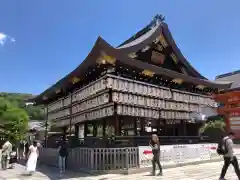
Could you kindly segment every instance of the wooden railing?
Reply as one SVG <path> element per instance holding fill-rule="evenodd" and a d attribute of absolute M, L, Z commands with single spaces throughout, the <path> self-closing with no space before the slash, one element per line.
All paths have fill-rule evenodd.
<path fill-rule="evenodd" d="M 67 158 L 67 167 L 71 169 L 77 170 L 90 171 L 97 171 L 118 170 L 126 170 L 130 168 L 133 168 L 138 167 L 139 163 L 138 160 L 139 162 L 138 148 L 132 147 L 134 148 L 75 148 L 71 149 Z M 39 158 L 40 162 L 49 165 L 53 166 L 57 166 L 58 162 L 58 154 L 57 149 L 46 148 L 42 148 L 40 151 L 40 156 Z"/>

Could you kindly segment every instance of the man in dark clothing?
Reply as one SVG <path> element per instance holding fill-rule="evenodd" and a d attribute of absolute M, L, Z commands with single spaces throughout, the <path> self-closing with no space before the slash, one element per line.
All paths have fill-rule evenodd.
<path fill-rule="evenodd" d="M 153 176 L 155 176 L 156 167 L 156 163 L 158 166 L 160 171 L 158 175 L 162 176 L 163 175 L 162 172 L 162 167 L 160 163 L 160 145 L 158 137 L 155 133 L 154 135 L 153 133 L 152 138 L 149 143 L 149 145 L 152 149 L 153 156 L 152 163 L 153 168 L 152 173 Z"/>
<path fill-rule="evenodd" d="M 64 173 L 66 169 L 66 158 L 68 155 L 68 146 L 66 138 L 63 137 L 60 141 L 59 144 L 59 164 L 60 174 Z"/>
<path fill-rule="evenodd" d="M 29 146 L 30 146 L 28 142 L 27 141 L 24 145 L 24 153 L 25 161 L 27 161 L 28 157 L 29 150 Z"/>
<path fill-rule="evenodd" d="M 237 175 L 239 180 L 240 180 L 240 172 L 237 158 L 234 152 L 233 146 L 234 146 L 232 139 L 233 139 L 235 134 L 232 132 L 228 133 L 228 136 L 225 137 L 221 140 L 223 141 L 222 146 L 223 146 L 222 148 L 227 150 L 227 152 L 223 155 L 224 159 L 224 164 L 222 168 L 221 174 L 219 180 L 225 180 L 225 178 L 224 177 L 230 164 L 232 164 L 235 170 L 236 175 Z"/>

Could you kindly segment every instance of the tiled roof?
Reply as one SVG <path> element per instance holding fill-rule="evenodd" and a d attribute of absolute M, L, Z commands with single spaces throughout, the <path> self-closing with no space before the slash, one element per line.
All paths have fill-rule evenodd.
<path fill-rule="evenodd" d="M 235 71 L 230 73 L 223 74 L 216 77 L 216 81 L 222 81 L 233 82 L 230 88 L 231 89 L 239 88 L 240 86 L 240 70 L 237 70 L 239 71 Z"/>

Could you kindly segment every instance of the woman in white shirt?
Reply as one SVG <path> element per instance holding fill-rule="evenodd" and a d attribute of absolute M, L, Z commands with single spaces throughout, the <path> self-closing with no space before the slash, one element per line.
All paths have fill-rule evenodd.
<path fill-rule="evenodd" d="M 26 167 L 27 165 L 27 171 L 30 175 L 36 171 L 37 160 L 39 155 L 37 144 L 37 143 L 35 140 L 32 145 L 29 148 L 28 159 Z"/>

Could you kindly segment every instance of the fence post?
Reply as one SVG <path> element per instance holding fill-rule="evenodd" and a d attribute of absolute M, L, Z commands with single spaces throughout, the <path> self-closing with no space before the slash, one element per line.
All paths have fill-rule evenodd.
<path fill-rule="evenodd" d="M 88 148 L 88 149 L 90 153 L 89 152 L 90 156 L 90 165 L 89 163 L 90 167 L 89 165 L 91 171 L 92 170 L 94 169 L 94 162 L 95 164 L 94 160 L 95 156 L 93 155 L 96 155 L 95 150 L 94 148 Z M 88 156 L 88 158 L 89 158 L 89 157 Z"/>
<path fill-rule="evenodd" d="M 129 157 L 128 148 L 125 148 L 125 167 L 127 171 L 129 168 Z"/>

